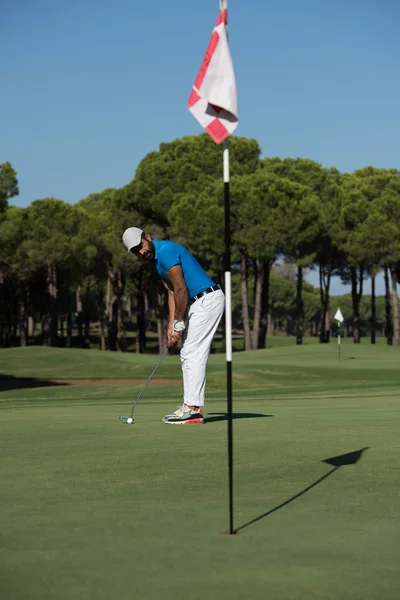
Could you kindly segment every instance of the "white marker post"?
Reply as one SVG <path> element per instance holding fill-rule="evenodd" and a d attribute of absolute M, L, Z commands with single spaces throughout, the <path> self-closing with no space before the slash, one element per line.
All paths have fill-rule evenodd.
<path fill-rule="evenodd" d="M 340 308 L 338 308 L 335 314 L 334 318 L 337 322 L 339 330 L 338 337 L 338 347 L 339 361 L 340 359 L 340 347 L 341 343 L 340 332 L 340 328 L 341 324 L 344 320 L 344 318 L 340 310 Z"/>

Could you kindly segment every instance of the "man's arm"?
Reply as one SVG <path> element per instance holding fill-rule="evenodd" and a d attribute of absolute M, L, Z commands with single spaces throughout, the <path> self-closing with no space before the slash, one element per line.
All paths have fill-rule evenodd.
<path fill-rule="evenodd" d="M 174 292 L 164 280 L 162 280 L 162 282 L 168 293 L 168 299 L 169 319 L 168 336 L 170 337 L 172 333 L 174 321 L 175 309 Z"/>
<path fill-rule="evenodd" d="M 181 265 L 175 265 L 169 269 L 166 273 L 173 288 L 173 298 L 174 304 L 173 311 L 174 319 L 179 320 L 183 320 L 184 318 L 189 298 L 188 297 L 187 287 L 183 275 Z"/>

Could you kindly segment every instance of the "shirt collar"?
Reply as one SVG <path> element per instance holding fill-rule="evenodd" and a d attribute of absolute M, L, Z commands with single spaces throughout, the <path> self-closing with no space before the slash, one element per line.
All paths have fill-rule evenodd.
<path fill-rule="evenodd" d="M 153 260 L 156 261 L 159 259 L 157 257 L 161 241 L 156 238 L 153 238 L 153 242 L 155 251 L 155 255 Z"/>

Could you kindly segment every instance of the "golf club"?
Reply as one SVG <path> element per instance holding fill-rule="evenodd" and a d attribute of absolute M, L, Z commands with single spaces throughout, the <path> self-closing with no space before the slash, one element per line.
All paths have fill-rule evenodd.
<path fill-rule="evenodd" d="M 167 346 L 158 361 L 151 374 L 140 393 L 139 394 L 132 407 L 131 413 L 130 417 L 120 416 L 119 419 L 131 425 L 134 421 L 133 415 L 134 409 L 139 400 L 144 392 L 147 386 L 154 374 L 163 359 L 167 353 L 169 349 L 169 346 Z"/>

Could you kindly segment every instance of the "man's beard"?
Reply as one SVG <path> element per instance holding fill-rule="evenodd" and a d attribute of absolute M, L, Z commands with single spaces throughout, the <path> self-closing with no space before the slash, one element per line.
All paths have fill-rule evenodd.
<path fill-rule="evenodd" d="M 148 250 L 147 250 L 145 255 L 141 255 L 142 260 L 149 261 L 154 259 L 155 254 L 155 250 L 154 243 L 152 242 L 148 242 L 149 246 Z"/>

